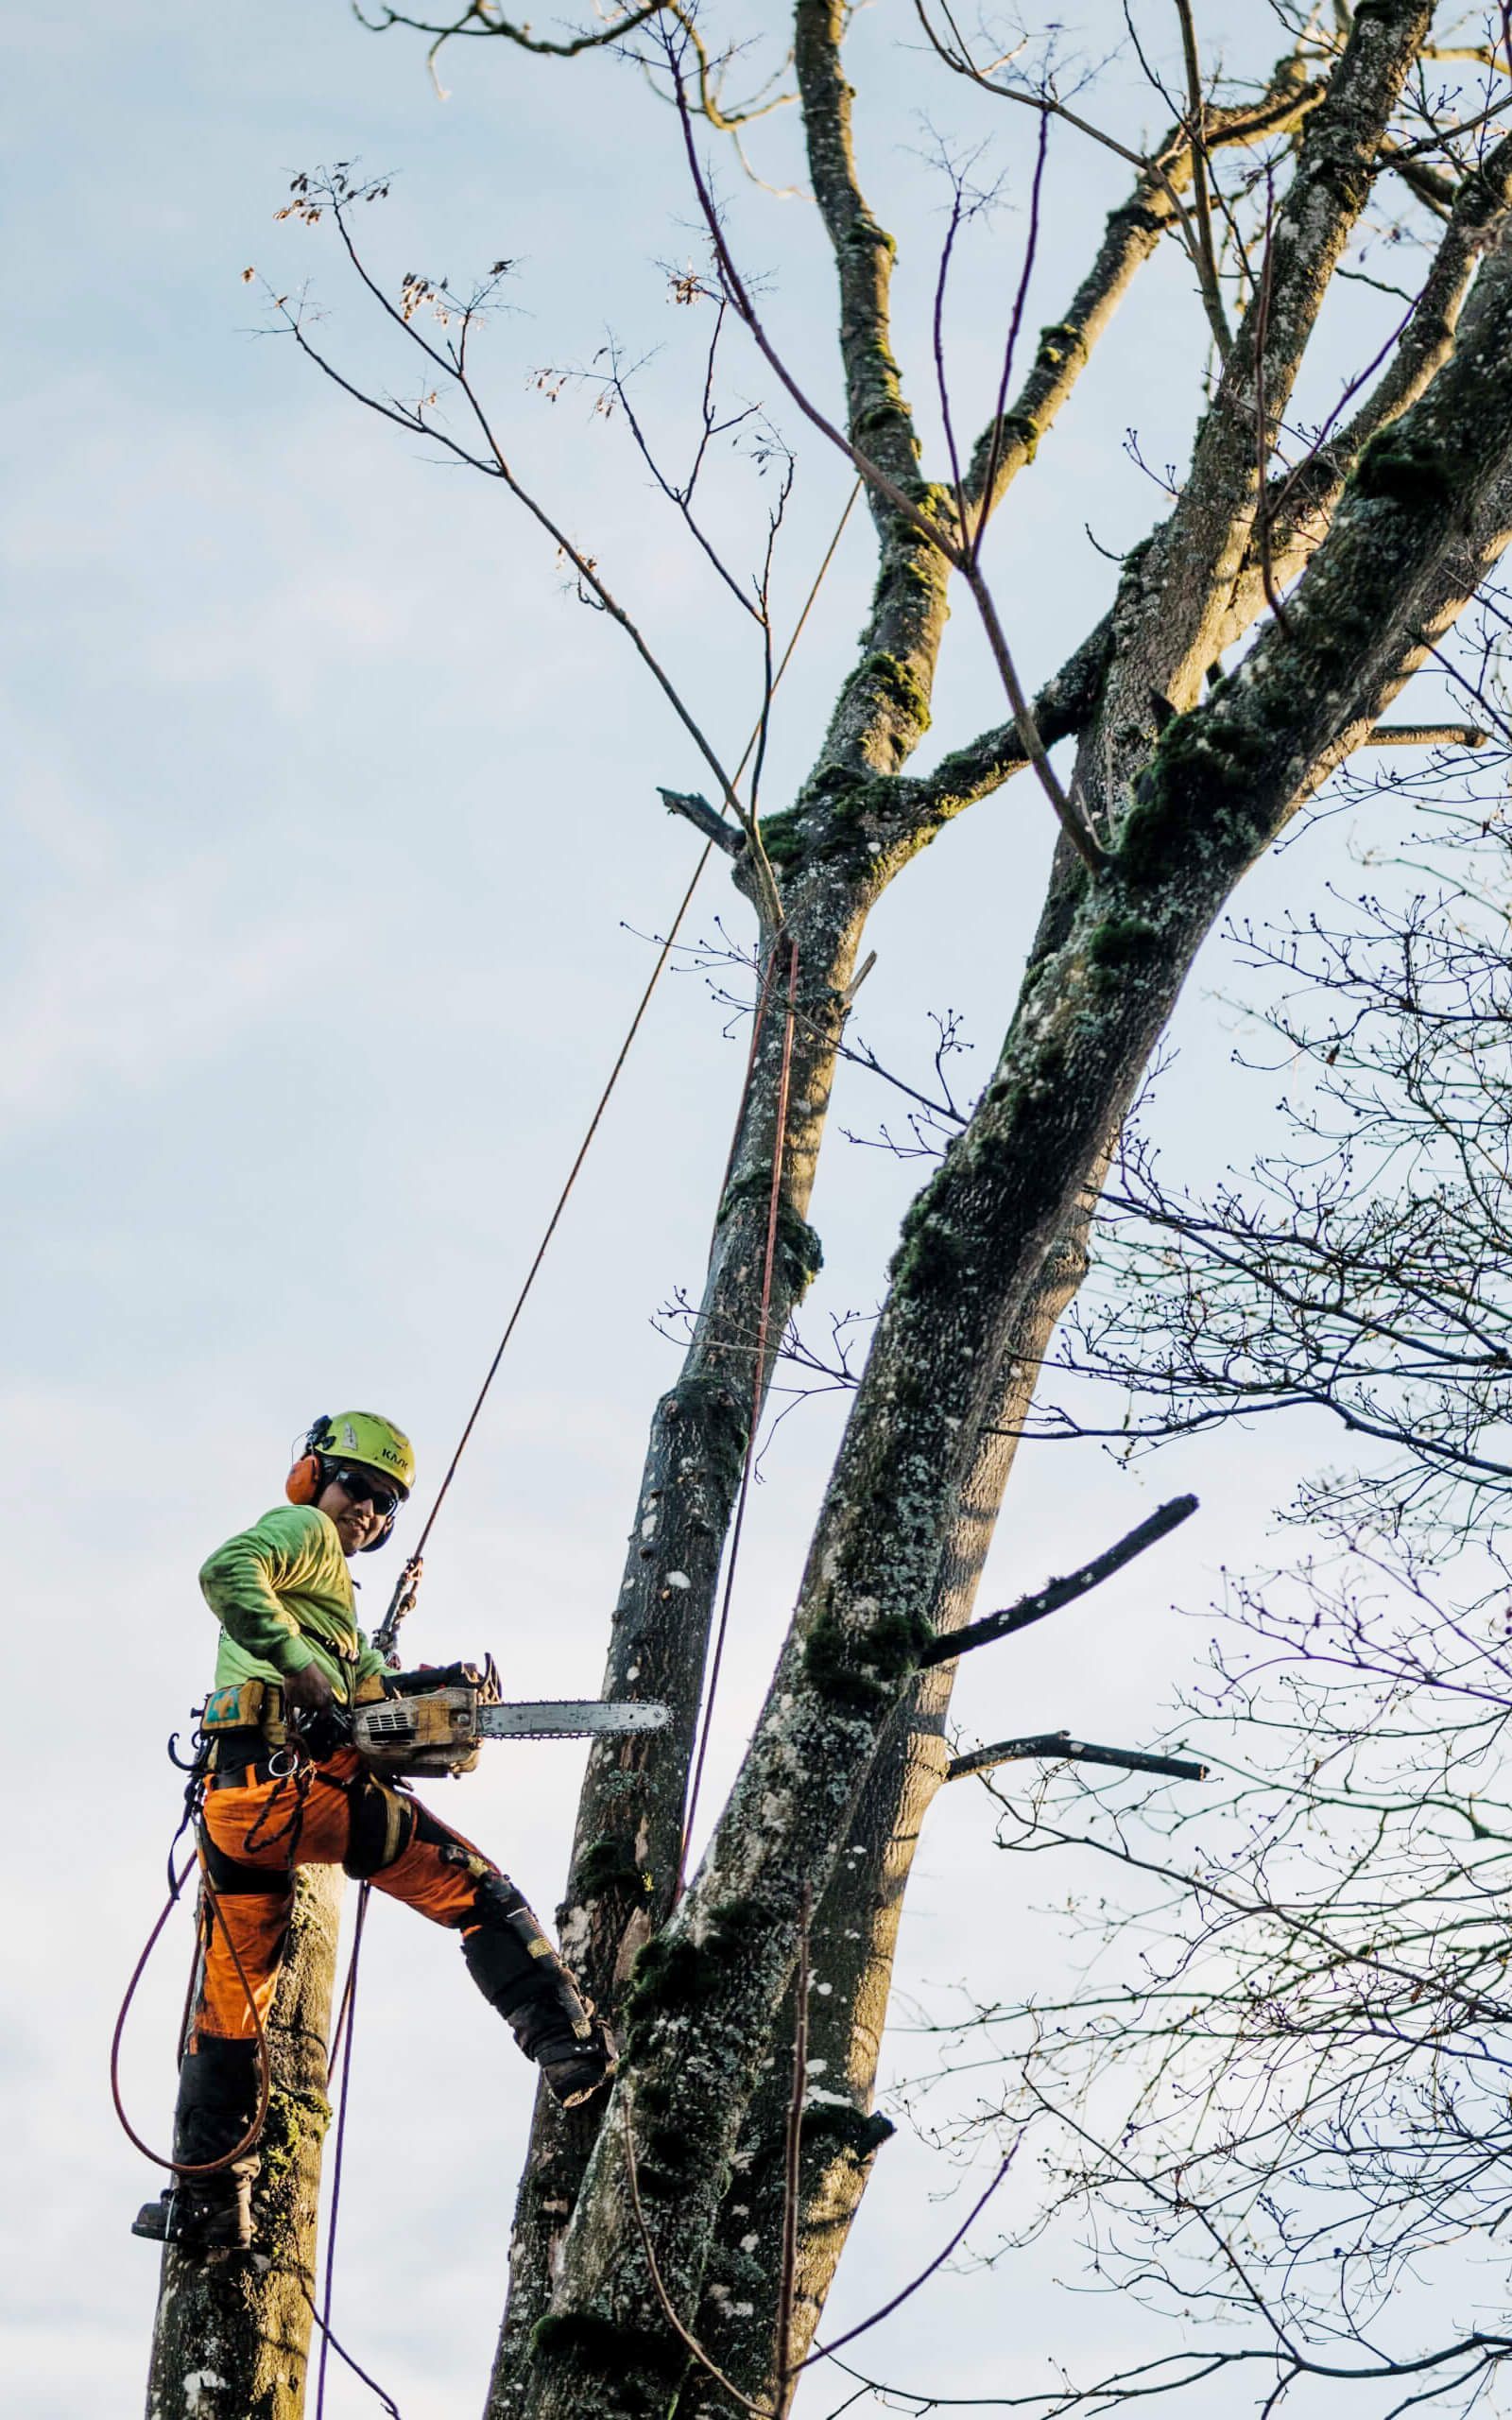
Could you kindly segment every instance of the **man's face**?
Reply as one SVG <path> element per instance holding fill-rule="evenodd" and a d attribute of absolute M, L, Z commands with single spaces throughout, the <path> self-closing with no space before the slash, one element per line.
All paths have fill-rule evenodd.
<path fill-rule="evenodd" d="M 397 1496 L 390 1482 L 352 1465 L 334 1471 L 317 1500 L 318 1509 L 330 1518 L 336 1529 L 344 1556 L 352 1558 L 377 1536 Z"/>

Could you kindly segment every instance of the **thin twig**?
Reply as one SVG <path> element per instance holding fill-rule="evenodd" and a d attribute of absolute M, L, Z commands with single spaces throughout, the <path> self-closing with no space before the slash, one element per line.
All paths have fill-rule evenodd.
<path fill-rule="evenodd" d="M 964 532 L 968 525 L 966 497 L 945 365 L 943 321 L 945 300 L 954 249 L 963 217 L 963 191 L 958 177 L 954 186 L 949 223 L 936 275 L 933 310 L 932 334 L 937 394 L 951 468 L 958 528 Z"/>
<path fill-rule="evenodd" d="M 1172 211 L 1174 228 L 1194 267 L 1199 289 L 1221 354 L 1226 357 L 1230 341 L 1218 295 L 1218 323 L 1212 321 L 1207 270 L 1199 237 L 1168 167 L 1169 145 L 1164 147 L 1166 155 L 1139 153 L 1074 111 L 1046 91 L 1036 92 L 995 81 L 974 64 L 949 6 L 941 9 L 958 46 L 954 52 L 937 36 L 921 0 L 915 0 L 916 14 L 933 47 L 945 64 L 993 96 L 1034 110 L 1044 119 L 1055 116 L 1133 166 L 1160 186 Z M 1249 112 L 1241 114 L 1241 127 L 1248 127 Z M 1248 141 L 1251 135 L 1242 131 L 1235 139 Z M 1259 131 L 1265 130 L 1262 114 Z M 1256 114 L 1264 112 L 1263 101 Z M 1188 147 L 1196 150 L 1188 135 Z"/>
<path fill-rule="evenodd" d="M 1207 174 L 1206 108 L 1191 0 L 1175 0 L 1180 24 L 1188 84 L 1193 177 L 1193 214 L 1195 224 L 1195 253 L 1204 304 L 1220 359 L 1227 362 L 1233 345 L 1224 310 L 1213 242 Z"/>
<path fill-rule="evenodd" d="M 749 846 L 759 911 L 773 932 L 782 929 L 782 910 L 780 891 L 754 822 L 739 798 L 715 751 L 635 622 L 610 589 L 596 567 L 514 474 L 456 347 L 434 345 L 384 291 L 360 257 L 348 223 L 347 205 L 352 197 L 328 184 L 325 195 L 352 270 L 385 315 L 463 395 L 487 450 L 485 457 L 472 453 L 420 409 L 412 410 L 378 400 L 343 376 L 309 338 L 298 310 L 277 296 L 273 304 L 301 351 L 335 384 L 369 409 L 440 445 L 472 468 L 497 478 L 550 537 L 572 566 L 582 587 L 626 633 L 714 777 Z M 464 332 L 475 312 L 472 305 L 459 311 Z"/>
<path fill-rule="evenodd" d="M 970 550 L 973 561 L 979 559 L 987 525 L 993 507 L 996 477 L 1002 453 L 1008 388 L 1036 257 L 1041 220 L 1042 186 L 1047 159 L 1050 117 L 1041 116 L 1037 144 L 1036 163 L 1031 186 L 1029 221 L 1022 270 L 1009 320 L 996 400 L 988 457 L 980 489 L 977 516 L 970 537 Z M 963 531 L 968 527 L 964 507 L 961 513 Z"/>

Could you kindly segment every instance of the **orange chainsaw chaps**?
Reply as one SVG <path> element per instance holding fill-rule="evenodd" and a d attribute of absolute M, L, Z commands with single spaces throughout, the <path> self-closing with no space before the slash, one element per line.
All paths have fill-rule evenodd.
<path fill-rule="evenodd" d="M 360 1831 L 380 1785 L 364 1779 L 360 1760 L 345 1749 L 318 1771 L 301 1799 L 292 1780 L 257 1782 L 210 1790 L 205 1797 L 200 1861 L 215 1893 L 205 1896 L 201 1976 L 193 2022 L 193 2036 L 250 2039 L 266 2024 L 287 1939 L 297 1867 L 329 1862 L 365 1871 L 353 1853 L 353 1828 Z M 477 1880 L 499 1870 L 465 1840 L 405 1792 L 400 1806 L 409 1837 L 389 1862 L 365 1876 L 376 1888 L 444 1927 L 465 1932 L 475 1927 Z"/>

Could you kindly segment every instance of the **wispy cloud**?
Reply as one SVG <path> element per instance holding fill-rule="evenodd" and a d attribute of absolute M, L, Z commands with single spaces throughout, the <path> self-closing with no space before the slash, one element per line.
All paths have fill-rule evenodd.
<path fill-rule="evenodd" d="M 67 819 L 62 850 L 74 871 L 29 917 L 25 946 L 8 959 L 0 988 L 0 1115 L 9 1123 L 69 1115 L 105 1087 L 153 1088 L 186 1067 L 211 1060 L 316 970 L 332 944 L 330 911 L 279 902 L 249 913 L 232 869 L 204 857 L 145 873 L 119 867 L 84 819 Z"/>

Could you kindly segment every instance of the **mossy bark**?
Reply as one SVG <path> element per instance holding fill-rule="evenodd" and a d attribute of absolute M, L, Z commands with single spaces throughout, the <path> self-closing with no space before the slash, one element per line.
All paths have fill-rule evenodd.
<path fill-rule="evenodd" d="M 874 2110 L 877 2073 L 905 1893 L 923 1827 L 950 1758 L 943 1733 L 957 1668 L 942 1663 L 914 1678 L 879 1749 L 813 1926 L 808 2031 L 810 2086 L 804 2114 L 791 2356 L 797 2361 L 808 2352 L 877 2153 L 892 2129 Z M 777 2315 L 794 2015 L 789 1993 L 736 2152 L 737 2184 L 726 2200 L 712 2247 L 696 2333 L 716 2364 L 753 2399 L 784 2410 L 792 2389 L 776 2376 Z M 941 1634 L 969 1621 L 1022 1430 L 1054 1329 L 1086 1271 L 1086 1214 L 1046 1254 L 1030 1314 L 1002 1374 L 995 1410 L 956 1508 L 930 1626 Z M 741 2407 L 705 2377 L 696 2401 L 700 2420 L 734 2420 Z"/>
<path fill-rule="evenodd" d="M 287 1960 L 281 1974 L 268 2030 L 273 2091 L 263 2146 L 263 2169 L 254 2191 L 255 2250 L 196 2259 L 168 2246 L 163 2255 L 146 2402 L 146 2420 L 298 2420 L 302 2411 L 311 2325 L 321 2147 L 328 2118 L 326 2073 L 336 1943 L 345 1877 L 338 1867 L 308 1867 L 298 1875 Z"/>

